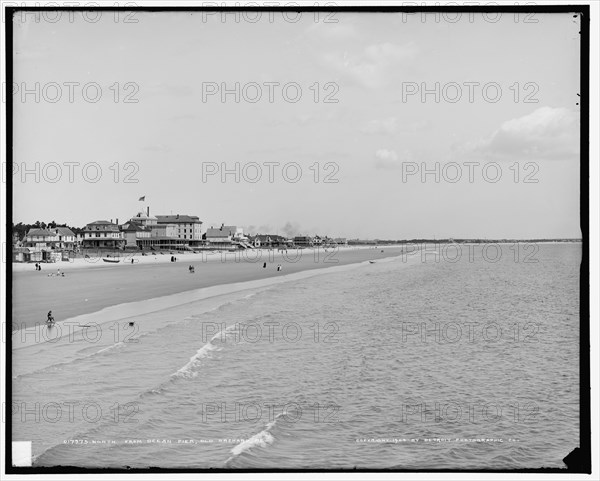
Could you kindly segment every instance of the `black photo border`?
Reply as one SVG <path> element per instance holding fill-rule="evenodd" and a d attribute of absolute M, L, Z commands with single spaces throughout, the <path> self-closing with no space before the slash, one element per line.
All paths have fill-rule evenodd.
<path fill-rule="evenodd" d="M 581 115 L 580 146 L 580 226 L 582 237 L 582 258 L 580 270 L 580 386 L 580 445 L 565 449 L 574 449 L 566 458 L 567 469 L 554 468 L 490 470 L 483 469 L 463 470 L 439 469 L 265 469 L 169 469 L 154 467 L 141 469 L 87 468 L 68 466 L 40 467 L 12 467 L 12 418 L 9 414 L 6 419 L 5 460 L 5 474 L 51 475 L 56 474 L 123 474 L 232 473 L 340 473 L 353 472 L 376 473 L 523 473 L 591 473 L 590 340 L 589 202 L 589 137 L 590 99 L 589 94 L 590 72 L 590 5 L 552 5 L 496 6 L 387 6 L 259 7 L 144 6 L 58 7 L 3 6 L 5 22 L 6 85 L 12 85 L 14 53 L 13 44 L 13 15 L 21 12 L 66 11 L 70 12 L 95 10 L 104 11 L 179 12 L 221 11 L 306 12 L 403 13 L 435 12 L 448 13 L 571 13 L 581 17 L 580 46 L 580 111 Z M 6 222 L 7 244 L 12 239 L 13 203 L 13 99 L 7 88 L 6 103 Z M 6 261 L 6 307 L 7 327 L 12 325 L 12 254 L 7 252 Z M 6 403 L 12 402 L 12 340 L 11 335 L 7 335 L 5 373 L 6 383 Z"/>

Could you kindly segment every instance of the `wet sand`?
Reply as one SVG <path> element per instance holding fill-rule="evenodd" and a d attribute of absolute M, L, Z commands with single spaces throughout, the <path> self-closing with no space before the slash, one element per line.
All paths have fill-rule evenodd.
<path fill-rule="evenodd" d="M 227 255 L 224 263 L 219 253 L 204 261 L 193 255 L 177 255 L 177 262 L 123 264 L 111 265 L 97 265 L 89 269 L 63 269 L 61 263 L 44 265 L 42 271 L 32 270 L 12 272 L 12 317 L 13 329 L 29 327 L 45 321 L 47 312 L 51 309 L 57 322 L 83 314 L 94 313 L 104 308 L 127 302 L 138 301 L 214 286 L 249 281 L 314 269 L 320 269 L 401 255 L 401 247 L 384 247 L 386 248 L 342 249 L 328 256 L 322 250 L 317 258 L 312 250 L 302 251 L 296 262 L 292 262 L 297 255 L 295 251 L 289 250 L 286 259 L 277 254 L 269 259 L 267 251 L 261 251 L 261 258 L 255 262 L 249 257 L 234 257 L 233 253 Z M 65 277 L 48 277 L 49 272 L 55 273 L 58 267 L 66 272 Z M 189 264 L 195 267 L 195 274 L 188 273 Z M 277 271 L 277 264 L 282 265 L 282 271 Z M 267 267 L 263 268 L 263 262 L 267 262 Z"/>

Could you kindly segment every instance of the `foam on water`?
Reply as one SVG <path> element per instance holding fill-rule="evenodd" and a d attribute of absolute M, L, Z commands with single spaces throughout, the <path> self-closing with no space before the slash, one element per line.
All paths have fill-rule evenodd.
<path fill-rule="evenodd" d="M 197 351 L 195 355 L 191 357 L 189 362 L 172 375 L 176 377 L 187 378 L 191 378 L 196 377 L 199 373 L 194 369 L 199 366 L 201 360 L 209 356 L 210 351 L 219 350 L 221 349 L 217 346 L 216 346 L 209 342 Z"/>
<path fill-rule="evenodd" d="M 263 430 L 235 446 L 231 450 L 232 455 L 226 462 L 226 464 L 231 461 L 234 457 L 238 456 L 256 447 L 260 447 L 264 448 L 273 444 L 275 439 L 271 432 L 271 430 L 275 427 L 277 420 L 281 415 L 280 413 L 275 419 L 267 424 Z"/>
<path fill-rule="evenodd" d="M 197 351 L 195 355 L 190 358 L 189 362 L 172 375 L 172 376 L 183 378 L 195 378 L 198 374 L 196 368 L 200 366 L 201 360 L 209 357 L 211 351 L 220 351 L 222 348 L 212 343 L 219 339 L 221 340 L 238 327 L 234 325 L 231 325 L 217 333 L 212 337 L 210 341 Z M 244 300 L 254 296 L 257 293 L 253 293 L 243 297 Z M 231 305 L 233 303 L 228 303 L 218 307 L 220 309 L 227 305 Z"/>

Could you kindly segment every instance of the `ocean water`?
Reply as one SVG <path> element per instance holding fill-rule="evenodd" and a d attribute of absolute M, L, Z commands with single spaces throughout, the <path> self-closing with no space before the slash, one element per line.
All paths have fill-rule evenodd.
<path fill-rule="evenodd" d="M 39 343 L 13 351 L 13 441 L 32 441 L 35 466 L 208 468 L 433 469 L 495 469 L 565 467 L 562 459 L 579 444 L 579 292 L 580 244 L 502 245 L 499 249 L 463 246 L 460 258 L 450 249 L 437 258 L 432 252 L 325 270 L 303 279 L 252 288 L 101 326 L 101 334 L 65 341 Z"/>

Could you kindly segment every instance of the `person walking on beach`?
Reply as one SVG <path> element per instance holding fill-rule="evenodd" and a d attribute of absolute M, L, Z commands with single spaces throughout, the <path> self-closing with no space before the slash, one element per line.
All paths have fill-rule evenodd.
<path fill-rule="evenodd" d="M 49 323 L 49 324 L 54 322 L 54 318 L 52 314 L 52 311 L 50 310 L 47 315 L 47 323 Z"/>

